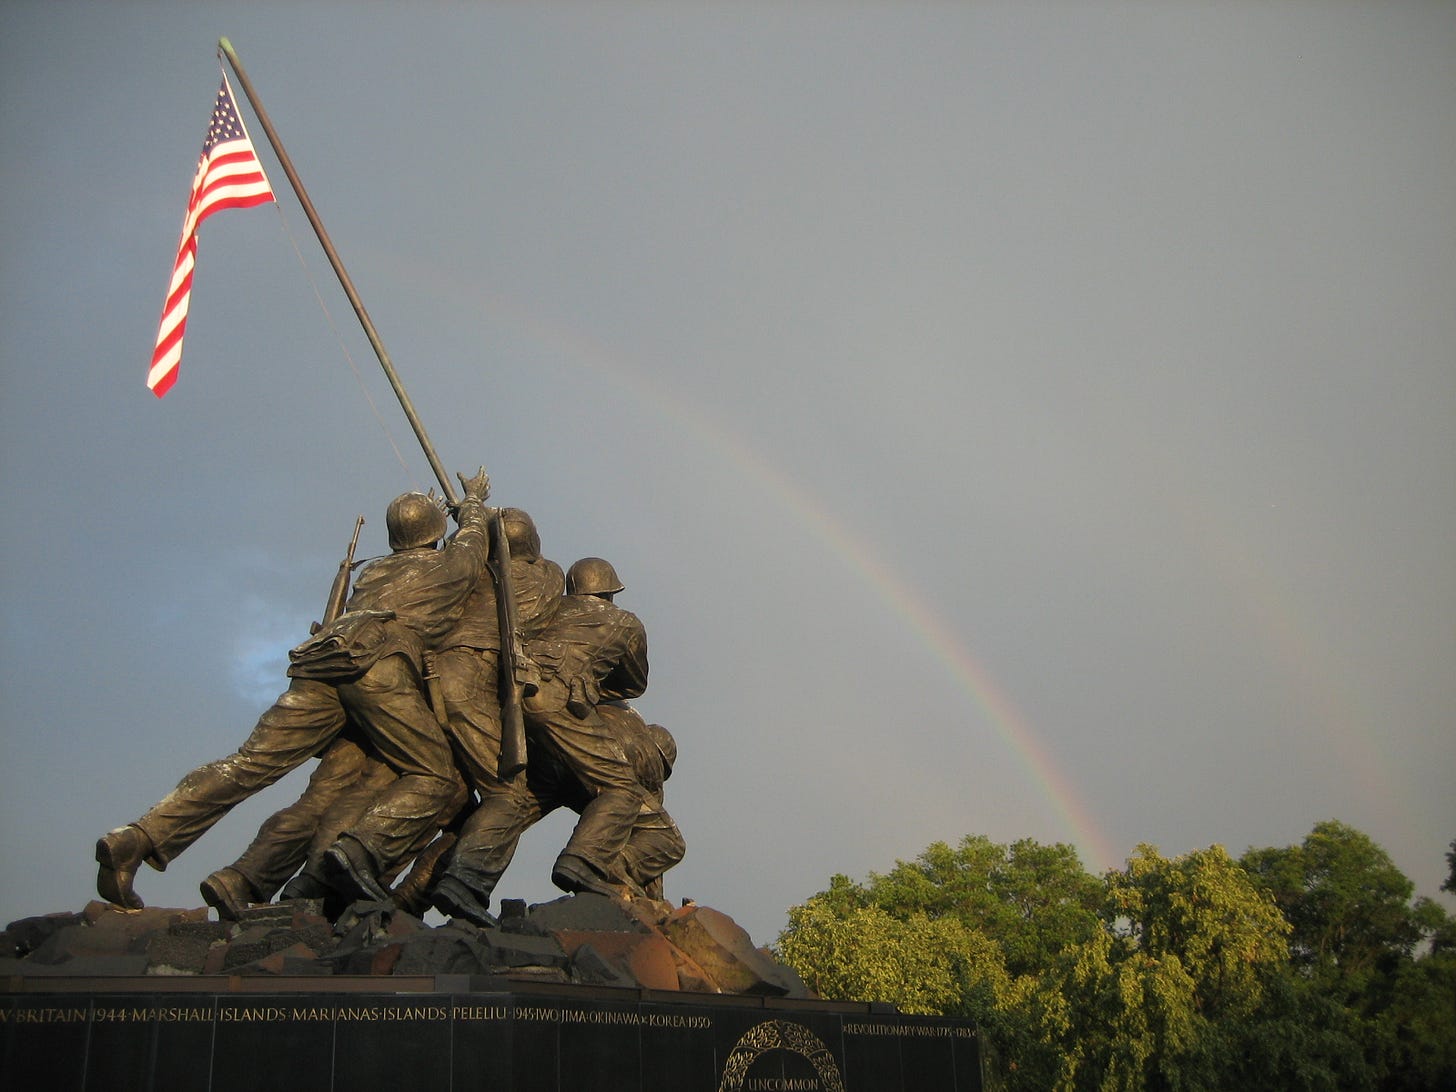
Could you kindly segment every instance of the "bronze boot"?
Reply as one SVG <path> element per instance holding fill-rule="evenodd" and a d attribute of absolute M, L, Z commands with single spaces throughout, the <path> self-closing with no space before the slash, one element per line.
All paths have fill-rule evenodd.
<path fill-rule="evenodd" d="M 211 874 L 200 885 L 200 891 L 205 902 L 216 910 L 221 920 L 239 921 L 243 911 L 252 903 L 258 900 L 251 884 L 242 873 L 231 867 L 226 867 Z"/>
<path fill-rule="evenodd" d="M 150 840 L 141 829 L 132 824 L 108 832 L 97 841 L 95 855 L 98 865 L 97 892 L 107 901 L 127 909 L 142 909 L 145 902 L 134 891 L 133 884 L 136 871 L 152 849 Z"/>

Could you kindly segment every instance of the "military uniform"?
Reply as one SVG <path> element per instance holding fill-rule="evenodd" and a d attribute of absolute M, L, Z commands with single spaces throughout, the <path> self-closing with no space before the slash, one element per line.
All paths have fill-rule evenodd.
<path fill-rule="evenodd" d="M 499 657 L 501 646 L 495 591 L 491 580 L 482 579 L 472 594 L 459 621 L 440 641 L 434 657 L 448 722 L 448 729 L 460 766 L 468 783 L 483 794 L 496 790 L 501 742 Z M 512 557 L 510 568 L 517 617 L 523 640 L 529 641 L 548 623 L 565 591 L 565 576 L 559 564 L 541 557 Z"/>
<path fill-rule="evenodd" d="M 235 805 L 323 751 L 351 720 L 396 775 L 347 832 L 371 857 L 376 870 L 402 859 L 441 813 L 457 810 L 466 796 L 448 742 L 421 690 L 422 652 L 454 625 L 485 568 L 487 513 L 481 500 L 467 496 L 459 508 L 459 531 L 442 550 L 427 546 L 399 550 L 364 567 L 339 622 L 297 649 L 290 687 L 260 719 L 238 752 L 188 773 L 175 789 L 134 824 L 150 841 L 146 860 L 159 869 L 193 843 Z M 359 673 L 335 678 L 309 678 L 311 658 L 330 643 L 358 659 Z"/>
<path fill-rule="evenodd" d="M 539 691 L 525 700 L 527 734 L 531 755 L 525 791 L 489 793 L 464 823 L 445 877 L 463 885 L 483 905 L 512 857 L 520 834 L 547 813 L 577 795 L 581 817 L 553 872 L 559 886 L 577 861 L 585 864 L 597 880 L 610 880 L 650 794 L 642 785 L 622 743 L 598 707 L 600 701 L 636 697 L 645 690 L 648 672 L 645 628 L 635 615 L 594 594 L 563 596 L 546 630 L 526 645 L 526 654 L 540 669 Z"/>
<path fill-rule="evenodd" d="M 317 877 L 321 855 L 347 828 L 357 822 L 383 789 L 397 778 L 393 770 L 379 758 L 358 730 L 348 727 L 324 749 L 303 793 L 294 802 L 264 820 L 252 842 L 229 868 L 246 883 L 245 902 L 269 902 L 306 861 L 310 874 Z M 208 884 L 224 884 L 224 900 L 230 880 L 216 873 L 204 885 L 204 896 L 224 913 L 224 907 L 209 896 Z M 230 907 L 224 916 L 232 916 Z"/>
<path fill-rule="evenodd" d="M 483 911 L 496 884 L 510 863 L 523 832 L 562 806 L 581 814 L 593 800 L 593 795 L 566 767 L 557 754 L 533 743 L 526 776 L 517 790 L 488 795 L 466 821 L 469 841 L 462 840 L 446 874 L 470 890 L 478 911 Z M 625 702 L 611 701 L 597 707 L 603 724 L 619 743 L 642 791 L 631 829 L 615 861 L 602 870 L 607 882 L 640 889 L 648 897 L 662 899 L 662 875 L 682 859 L 687 845 L 663 803 L 663 783 L 670 774 L 676 751 L 668 734 L 660 725 L 648 725 L 637 711 Z M 441 908 L 453 913 L 463 907 Z"/>
<path fill-rule="evenodd" d="M 611 878 L 624 880 L 653 898 L 662 899 L 662 875 L 683 859 L 686 846 L 678 827 L 664 806 L 664 782 L 671 774 L 677 748 L 671 736 L 661 725 L 647 723 L 635 709 L 625 703 L 610 702 L 599 705 L 599 711 L 622 744 L 639 782 L 648 792 Z"/>
<path fill-rule="evenodd" d="M 321 859 L 325 850 L 363 815 L 396 776 L 366 741 L 349 738 L 355 734 L 348 729 L 325 750 L 303 794 L 292 804 L 269 817 L 243 855 L 228 868 L 240 875 L 248 889 L 235 895 L 250 901 L 268 901 L 305 862 L 304 876 L 284 890 L 284 898 L 317 894 L 323 885 Z M 438 651 L 425 653 L 438 677 L 455 758 L 468 783 L 484 791 L 507 791 L 511 785 L 496 785 L 501 736 L 498 687 L 500 639 L 494 581 L 482 575 L 468 597 L 459 618 L 438 641 Z M 538 557 L 539 544 L 534 542 L 524 555 L 511 558 L 512 585 L 524 634 L 533 635 L 564 593 L 564 574 L 558 564 Z M 441 812 L 433 826 L 420 832 L 401 861 L 381 863 L 378 880 L 390 880 L 409 859 L 416 857 L 437 829 L 448 826 L 456 814 Z M 214 902 L 223 914 L 238 884 L 224 874 L 214 873 L 204 885 L 204 897 L 222 892 Z"/>

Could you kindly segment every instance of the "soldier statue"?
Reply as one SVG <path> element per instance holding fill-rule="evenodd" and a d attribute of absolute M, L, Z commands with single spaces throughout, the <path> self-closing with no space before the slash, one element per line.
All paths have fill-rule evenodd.
<path fill-rule="evenodd" d="M 457 621 L 486 567 L 489 480 L 483 469 L 470 479 L 460 478 L 466 494 L 457 509 L 458 532 L 440 549 L 448 524 L 434 498 L 407 492 L 390 503 L 386 518 L 391 554 L 364 566 L 341 618 L 291 652 L 290 684 L 234 754 L 196 769 L 142 817 L 99 838 L 97 891 L 107 900 L 132 909 L 144 905 L 132 886 L 141 862 L 161 870 L 237 804 L 323 751 L 352 721 L 397 776 L 324 854 L 328 882 L 345 899 L 385 897 L 377 876 L 404 858 L 421 838 L 462 805 L 466 792 L 440 721 L 423 694 L 424 656 Z"/>
<path fill-rule="evenodd" d="M 525 701 L 527 737 L 532 756 L 524 789 L 483 794 L 480 806 L 466 818 L 450 860 L 432 893 L 434 906 L 447 914 L 487 926 L 495 921 L 488 911 L 488 898 L 512 857 L 521 834 L 544 815 L 579 794 L 579 821 L 552 869 L 553 882 L 566 891 L 593 891 L 616 896 L 622 857 L 644 808 L 656 812 L 661 803 L 643 783 L 614 727 L 599 708 L 603 701 L 630 699 L 645 691 L 648 671 L 645 628 L 637 617 L 612 601 L 624 588 L 613 567 L 601 558 L 585 558 L 572 565 L 566 576 L 566 592 L 545 629 L 525 647 L 539 677 Z"/>

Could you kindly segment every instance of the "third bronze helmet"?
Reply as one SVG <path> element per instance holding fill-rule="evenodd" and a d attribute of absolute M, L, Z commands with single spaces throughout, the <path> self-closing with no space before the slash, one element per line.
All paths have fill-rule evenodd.
<path fill-rule="evenodd" d="M 596 595 L 616 593 L 624 590 L 624 586 L 619 579 L 612 565 L 604 559 L 593 557 L 587 557 L 574 562 L 566 574 L 566 586 L 568 594 Z"/>

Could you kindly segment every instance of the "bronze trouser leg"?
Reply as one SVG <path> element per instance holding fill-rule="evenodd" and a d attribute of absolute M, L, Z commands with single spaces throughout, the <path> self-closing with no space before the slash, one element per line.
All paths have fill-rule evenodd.
<path fill-rule="evenodd" d="M 610 877 L 630 837 L 634 820 L 640 810 L 641 796 L 617 789 L 600 790 L 583 810 L 568 842 L 557 859 L 576 858 L 587 862 L 604 877 Z"/>
<path fill-rule="evenodd" d="M 315 681 L 295 679 L 269 710 L 263 713 L 246 742 L 232 755 L 199 768 L 185 776 L 176 788 L 135 823 L 152 842 L 151 864 L 160 869 L 202 835 L 238 803 L 271 784 L 320 752 L 342 729 L 346 717 L 335 688 Z"/>
<path fill-rule="evenodd" d="M 364 764 L 356 780 L 341 792 L 320 819 L 313 838 L 308 847 L 306 869 L 319 876 L 318 867 L 323 854 L 345 830 L 356 824 L 385 788 L 398 777 L 393 770 L 370 750 L 366 748 Z M 412 845 L 406 856 L 411 858 L 435 832 L 432 827 L 425 830 Z M 386 868 L 379 874 L 381 879 L 392 876 L 397 869 Z"/>
<path fill-rule="evenodd" d="M 445 875 L 457 879 L 472 891 L 484 904 L 511 861 L 522 833 L 556 807 L 557 803 L 551 796 L 528 784 L 526 778 L 520 777 L 509 783 L 497 783 L 482 790 L 480 804 L 465 820 Z"/>
<path fill-rule="evenodd" d="M 580 818 L 561 856 L 583 859 L 604 876 L 609 876 L 631 833 L 646 794 L 622 748 L 595 710 L 580 718 L 564 709 L 537 712 L 528 725 L 535 738 L 559 757 L 564 767 L 592 797 L 582 809 Z"/>
<path fill-rule="evenodd" d="M 375 664 L 361 679 L 338 687 L 345 708 L 398 778 L 385 787 L 361 817 L 342 834 L 363 845 L 373 858 L 376 876 L 400 864 L 422 836 L 427 841 L 441 815 L 450 816 L 463 804 L 466 792 L 443 728 L 424 699 L 414 667 L 404 656 L 389 656 Z"/>
<path fill-rule="evenodd" d="M 686 844 L 675 823 L 665 810 L 644 805 L 621 856 L 621 862 L 626 878 L 645 888 L 680 861 L 685 854 Z"/>
<path fill-rule="evenodd" d="M 363 799 L 345 821 L 338 824 L 324 846 L 330 844 L 348 820 L 357 818 L 374 794 L 359 794 L 360 782 L 369 783 L 368 775 L 375 769 L 382 769 L 390 781 L 394 775 L 388 768 L 368 758 L 360 745 L 346 734 L 334 740 L 324 752 L 304 791 L 294 803 L 278 811 L 264 821 L 252 842 L 232 866 L 249 881 L 259 901 L 268 901 L 303 864 L 326 816 L 337 811 L 341 802 L 363 795 Z"/>
<path fill-rule="evenodd" d="M 493 651 L 468 648 L 454 648 L 437 653 L 435 660 L 448 718 L 448 732 L 461 769 L 471 785 L 484 793 L 497 779 L 501 734 L 499 695 L 498 654 Z"/>
<path fill-rule="evenodd" d="M 464 776 L 480 795 L 481 803 L 465 818 L 445 873 L 462 883 L 485 904 L 513 856 L 521 834 L 556 806 L 528 789 L 524 776 L 506 784 L 498 780 L 501 737 L 498 652 L 456 647 L 436 654 L 436 663 L 449 722 L 449 734 Z"/>

